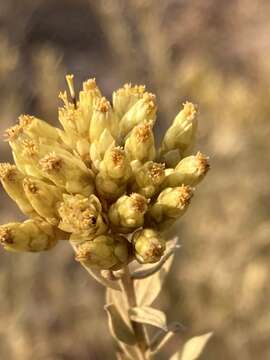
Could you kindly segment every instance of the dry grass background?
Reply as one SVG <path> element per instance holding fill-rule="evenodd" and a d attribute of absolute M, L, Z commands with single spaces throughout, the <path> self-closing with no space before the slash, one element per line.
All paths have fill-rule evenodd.
<path fill-rule="evenodd" d="M 270 49 L 269 30 L 270 3 L 266 0 L 167 0 L 88 1 L 84 0 L 0 0 L 0 131 L 13 124 L 20 113 L 31 113 L 55 123 L 57 117 L 58 93 L 64 86 L 64 73 L 69 72 L 76 74 L 77 84 L 88 77 L 95 76 L 107 96 L 124 82 L 146 83 L 149 89 L 157 94 L 159 106 L 158 134 L 163 131 L 184 100 L 190 99 L 200 106 L 200 134 L 198 148 L 211 156 L 212 170 L 194 198 L 191 209 L 174 231 L 178 232 L 182 245 L 159 303 L 169 313 L 169 318 L 176 317 L 186 326 L 189 335 L 211 330 L 216 334 L 207 346 L 204 359 L 211 360 L 264 360 L 270 358 L 270 289 L 269 285 L 270 263 L 270 194 L 269 190 L 270 136 Z M 110 338 L 103 309 L 104 292 L 73 259 L 71 250 L 67 244 L 61 244 L 54 251 L 38 255 L 0 253 L 0 360 L 89 360 L 114 359 L 112 342 Z M 0 197 L 1 223 L 21 218 L 19 212 L 2 191 Z M 10 160 L 10 153 L 5 142 L 0 143 L 1 161 Z M 169 352 L 159 359 L 168 359 Z"/>

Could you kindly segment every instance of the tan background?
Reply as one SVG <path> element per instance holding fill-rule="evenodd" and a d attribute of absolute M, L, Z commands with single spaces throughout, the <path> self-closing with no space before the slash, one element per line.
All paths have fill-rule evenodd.
<path fill-rule="evenodd" d="M 186 326 L 190 335 L 212 330 L 216 333 L 206 349 L 204 360 L 264 360 L 270 358 L 270 290 L 269 286 L 270 232 L 269 214 L 270 202 L 270 140 L 270 37 L 270 3 L 266 0 L 147 0 L 108 1 L 64 0 L 0 0 L 0 131 L 13 124 L 20 113 L 34 114 L 53 123 L 57 120 L 58 93 L 64 86 L 64 74 L 71 71 L 75 74 L 77 84 L 88 77 L 95 77 L 107 96 L 125 82 L 145 83 L 149 89 L 157 94 L 159 106 L 157 134 L 161 134 L 184 100 L 189 99 L 198 104 L 200 109 L 200 131 L 198 149 L 210 155 L 212 168 L 207 179 L 199 188 L 188 213 L 175 229 L 181 240 L 182 248 L 178 255 L 158 305 L 168 312 L 169 319 L 178 319 Z M 114 348 L 108 332 L 103 308 L 104 290 L 87 276 L 86 272 L 73 261 L 72 252 L 67 244 L 62 244 L 51 252 L 38 255 L 0 253 L 0 359 L 7 360 L 91 360 L 114 359 Z M 22 218 L 13 204 L 2 191 L 0 197 L 1 223 Z M 1 161 L 10 160 L 10 152 L 6 144 L 0 140 Z M 169 352 L 159 358 L 168 360 Z"/>

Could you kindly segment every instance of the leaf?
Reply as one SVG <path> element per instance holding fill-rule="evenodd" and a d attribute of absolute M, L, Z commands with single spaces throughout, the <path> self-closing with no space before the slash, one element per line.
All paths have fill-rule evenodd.
<path fill-rule="evenodd" d="M 117 310 L 120 314 L 125 322 L 126 322 L 129 326 L 130 322 L 128 314 L 128 306 L 127 302 L 126 297 L 123 292 L 120 292 L 116 290 L 110 289 L 112 288 L 107 288 L 106 293 L 106 303 L 110 304 L 110 303 L 114 304 Z"/>
<path fill-rule="evenodd" d="M 135 346 L 128 345 L 122 342 L 119 342 L 119 346 L 122 350 L 124 354 L 123 355 L 123 359 L 126 360 L 142 360 L 140 353 L 137 347 Z"/>
<path fill-rule="evenodd" d="M 169 324 L 168 324 L 166 332 L 160 328 L 152 338 L 150 342 L 150 347 L 152 355 L 153 354 L 157 353 L 172 339 L 178 336 L 180 332 L 184 330 L 185 329 L 183 325 L 181 323 L 177 322 L 173 322 Z"/>
<path fill-rule="evenodd" d="M 157 272 L 150 276 L 144 279 L 136 280 L 134 282 L 137 299 L 138 306 L 148 306 L 152 304 L 159 294 L 162 288 L 162 286 L 166 276 L 170 269 L 174 258 L 173 254 L 165 263 L 161 269 Z M 174 246 L 176 245 L 174 240 Z M 170 249 L 167 250 L 170 251 Z"/>
<path fill-rule="evenodd" d="M 167 332 L 167 322 L 165 313 L 159 310 L 155 309 L 154 308 L 145 306 L 146 307 L 134 307 L 130 309 L 129 310 L 130 319 L 133 321 L 137 322 L 154 326 L 162 329 Z"/>
<path fill-rule="evenodd" d="M 104 307 L 107 313 L 109 322 L 109 326 L 112 336 L 118 341 L 124 342 L 126 344 L 131 345 L 135 344 L 136 341 L 133 333 L 130 327 L 126 324 L 117 310 L 116 306 L 113 304 L 108 304 Z"/>
<path fill-rule="evenodd" d="M 170 357 L 170 359 L 168 360 L 181 360 L 180 357 L 180 353 L 178 352 L 174 354 Z"/>
<path fill-rule="evenodd" d="M 171 360 L 194 360 L 198 359 L 201 354 L 211 336 L 212 336 L 212 332 L 210 332 L 203 335 L 194 337 L 190 339 L 184 344 L 183 349 L 183 350 L 173 355 L 170 359 Z"/>

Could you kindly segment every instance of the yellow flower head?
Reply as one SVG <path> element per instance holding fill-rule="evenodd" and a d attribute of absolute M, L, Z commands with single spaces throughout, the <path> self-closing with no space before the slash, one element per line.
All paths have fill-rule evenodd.
<path fill-rule="evenodd" d="M 15 164 L 0 163 L 0 180 L 7 193 L 30 219 L 20 223 L 12 223 L 0 226 L 0 242 L 7 251 L 42 251 L 50 249 L 57 244 L 58 240 L 69 240 L 75 251 L 77 260 L 85 266 L 101 269 L 118 269 L 135 259 L 142 263 L 158 262 L 164 252 L 166 245 L 165 228 L 185 213 L 192 197 L 195 187 L 205 176 L 209 168 L 208 158 L 199 152 L 195 155 L 190 155 L 195 138 L 197 126 L 197 109 L 192 103 L 186 102 L 165 134 L 159 149 L 156 147 L 153 129 L 156 121 L 157 107 L 155 95 L 146 91 L 145 86 L 126 84 L 112 94 L 112 104 L 103 96 L 94 79 L 85 81 L 80 92 L 76 94 L 73 75 L 66 75 L 69 93 L 61 92 L 59 96 L 63 103 L 59 110 L 59 119 L 62 129 L 50 125 L 42 120 L 30 115 L 20 115 L 18 124 L 5 131 L 5 135 L 12 149 Z"/>

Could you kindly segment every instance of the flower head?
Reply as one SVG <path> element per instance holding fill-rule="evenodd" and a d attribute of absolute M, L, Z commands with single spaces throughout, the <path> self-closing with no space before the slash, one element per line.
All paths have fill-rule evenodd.
<path fill-rule="evenodd" d="M 141 263 L 150 263 L 158 261 L 163 254 L 166 247 L 165 228 L 184 214 L 188 207 L 196 185 L 203 179 L 209 168 L 208 158 L 199 152 L 195 155 L 186 156 L 193 146 L 197 127 L 196 107 L 187 101 L 165 134 L 160 149 L 156 148 L 153 129 L 157 113 L 156 96 L 146 91 L 145 86 L 127 84 L 113 93 L 112 104 L 103 96 L 94 79 L 90 79 L 84 82 L 81 90 L 76 97 L 73 74 L 66 77 L 70 95 L 63 91 L 59 96 L 63 103 L 59 110 L 59 119 L 62 129 L 50 125 L 42 120 L 30 115 L 20 115 L 18 124 L 7 130 L 5 135 L 12 149 L 15 164 L 0 163 L 0 180 L 7 193 L 30 219 L 21 223 L 12 223 L 0 226 L 0 242 L 7 251 L 41 251 L 51 249 L 60 239 L 69 239 L 76 253 L 76 259 L 85 266 L 101 269 L 118 269 L 132 260 L 136 259 Z"/>

